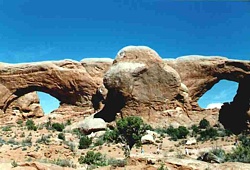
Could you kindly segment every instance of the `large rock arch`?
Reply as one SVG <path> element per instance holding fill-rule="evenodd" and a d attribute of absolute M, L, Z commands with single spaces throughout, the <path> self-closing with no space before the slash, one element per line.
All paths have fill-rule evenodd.
<path fill-rule="evenodd" d="M 39 91 L 47 93 L 56 98 L 62 103 L 80 106 L 91 106 L 91 98 L 93 94 L 95 94 L 96 90 L 98 87 L 96 82 L 92 78 L 80 62 L 73 61 L 69 60 L 62 60 L 64 61 L 46 62 L 33 63 L 19 64 L 9 64 L 1 63 L 0 66 L 0 109 L 5 111 L 11 103 L 20 97 L 28 93 L 35 91 Z"/>
<path fill-rule="evenodd" d="M 201 96 L 209 90 L 217 83 L 221 80 L 225 79 L 226 80 L 234 81 L 239 83 L 243 79 L 250 74 L 250 61 L 233 60 L 223 57 L 211 56 L 207 57 L 203 56 L 186 56 L 184 57 L 180 57 L 176 59 L 166 59 L 165 62 L 176 70 L 179 74 L 183 83 L 186 85 L 189 91 L 190 100 L 193 107 L 192 109 L 199 109 L 197 102 Z"/>

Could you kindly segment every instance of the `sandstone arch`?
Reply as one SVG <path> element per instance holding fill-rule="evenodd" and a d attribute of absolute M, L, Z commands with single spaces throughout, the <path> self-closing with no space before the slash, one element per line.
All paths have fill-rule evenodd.
<path fill-rule="evenodd" d="M 242 79 L 250 74 L 250 61 L 231 60 L 224 57 L 210 56 L 212 57 L 196 56 L 186 56 L 184 57 L 180 57 L 176 59 L 170 60 L 165 60 L 165 62 L 176 70 L 179 74 L 183 83 L 186 85 L 189 90 L 189 95 L 191 99 L 191 102 L 193 106 L 193 109 L 199 109 L 197 102 L 200 97 L 209 90 L 217 83 L 221 80 L 225 79 L 226 80 L 234 81 L 239 83 Z"/>
<path fill-rule="evenodd" d="M 91 98 L 97 89 L 97 85 L 80 62 L 73 61 L 69 60 L 62 60 L 64 61 L 48 62 L 33 63 L 23 64 L 0 64 L 0 109 L 5 111 L 10 104 L 18 98 L 23 95 L 33 91 L 39 91 L 47 93 L 56 98 L 62 103 L 70 104 L 80 106 L 91 106 Z"/>

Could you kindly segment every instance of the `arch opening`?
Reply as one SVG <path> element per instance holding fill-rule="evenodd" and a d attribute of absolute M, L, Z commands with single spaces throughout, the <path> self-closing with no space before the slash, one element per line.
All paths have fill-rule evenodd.
<path fill-rule="evenodd" d="M 224 102 L 229 102 L 233 101 L 233 99 L 237 92 L 238 86 L 238 82 L 231 81 L 227 80 L 221 80 L 217 83 L 201 97 L 200 97 L 198 101 L 198 105 L 202 108 L 207 109 L 218 108 L 219 110 Z"/>
<path fill-rule="evenodd" d="M 53 110 L 57 109 L 60 105 L 60 101 L 54 97 L 49 94 L 43 92 L 39 92 L 38 90 L 37 94 L 39 98 L 40 102 L 40 104 L 44 112 L 44 114 L 48 114 L 52 112 Z"/>

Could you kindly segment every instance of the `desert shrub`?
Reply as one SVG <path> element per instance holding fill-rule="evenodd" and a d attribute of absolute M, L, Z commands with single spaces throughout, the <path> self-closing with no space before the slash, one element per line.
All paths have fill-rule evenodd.
<path fill-rule="evenodd" d="M 187 128 L 183 126 L 179 126 L 178 128 L 174 128 L 173 126 L 169 126 L 167 129 L 167 133 L 171 138 L 171 139 L 175 141 L 179 139 L 183 139 L 187 137 L 186 136 L 190 133 L 189 132 Z"/>
<path fill-rule="evenodd" d="M 193 125 L 191 126 L 192 132 L 193 137 L 194 136 L 200 132 L 200 130 L 197 125 Z"/>
<path fill-rule="evenodd" d="M 160 167 L 156 169 L 159 170 L 168 170 L 168 168 L 164 166 L 163 162 Z"/>
<path fill-rule="evenodd" d="M 19 145 L 19 141 L 18 143 L 14 138 L 12 138 L 8 140 L 7 143 L 13 145 Z"/>
<path fill-rule="evenodd" d="M 42 135 L 42 137 L 38 139 L 37 139 L 36 143 L 41 143 L 46 144 L 46 145 L 50 143 L 50 140 L 51 134 L 47 135 Z"/>
<path fill-rule="evenodd" d="M 32 146 L 32 138 L 30 137 L 25 138 L 27 139 L 22 140 L 22 146 Z"/>
<path fill-rule="evenodd" d="M 225 136 L 229 136 L 233 135 L 232 131 L 228 130 L 229 129 L 224 129 L 225 135 Z"/>
<path fill-rule="evenodd" d="M 92 143 L 92 139 L 91 139 L 86 136 L 82 136 L 80 139 L 79 144 L 79 149 L 87 149 Z"/>
<path fill-rule="evenodd" d="M 12 167 L 14 168 L 18 166 L 18 164 L 14 159 L 11 163 Z"/>
<path fill-rule="evenodd" d="M 68 119 L 65 124 L 65 126 L 71 125 L 72 123 L 71 124 L 71 119 Z"/>
<path fill-rule="evenodd" d="M 64 140 L 65 140 L 65 134 L 63 133 L 59 133 L 58 136 L 59 139 Z"/>
<path fill-rule="evenodd" d="M 221 129 L 220 131 L 220 135 L 221 137 L 230 136 L 234 134 L 230 131 L 231 130 L 226 129 Z"/>
<path fill-rule="evenodd" d="M 188 129 L 187 128 L 183 126 L 179 126 L 178 129 L 178 136 L 176 136 L 180 139 L 186 138 L 186 137 L 189 133 Z"/>
<path fill-rule="evenodd" d="M 65 140 L 65 144 L 69 147 L 70 151 L 75 152 L 76 151 L 76 147 L 74 142 L 66 141 Z"/>
<path fill-rule="evenodd" d="M 82 134 L 79 129 L 73 129 L 72 134 L 79 136 L 78 137 L 79 139 L 82 135 Z"/>
<path fill-rule="evenodd" d="M 56 130 L 57 131 L 62 132 L 64 128 L 64 124 L 58 123 L 53 123 L 52 126 L 52 128 Z"/>
<path fill-rule="evenodd" d="M 12 131 L 11 127 L 12 129 L 12 127 L 8 125 L 3 127 L 2 126 L 2 131 Z"/>
<path fill-rule="evenodd" d="M 127 163 L 126 159 L 116 159 L 112 158 L 108 160 L 108 165 L 110 165 L 114 167 L 125 167 Z"/>
<path fill-rule="evenodd" d="M 119 134 L 118 130 L 116 129 L 112 130 L 107 130 L 104 135 L 103 138 L 104 141 L 110 142 L 113 143 L 111 142 L 116 142 L 118 140 Z"/>
<path fill-rule="evenodd" d="M 0 146 L 6 143 L 7 142 L 0 137 Z"/>
<path fill-rule="evenodd" d="M 146 124 L 145 125 L 143 121 L 140 117 L 132 116 L 130 117 L 128 117 L 118 120 L 116 123 L 117 128 L 119 136 L 118 139 L 119 141 L 124 143 L 127 144 L 130 149 L 136 144 L 140 145 L 141 139 L 141 138 L 148 129 L 151 127 Z"/>
<path fill-rule="evenodd" d="M 104 144 L 105 142 L 103 138 L 103 136 L 101 136 L 101 138 L 100 136 L 94 144 L 94 146 L 100 146 Z"/>
<path fill-rule="evenodd" d="M 204 129 L 210 127 L 210 125 L 209 121 L 204 118 L 199 122 L 199 128 Z"/>
<path fill-rule="evenodd" d="M 35 125 L 34 121 L 29 119 L 29 120 L 26 121 L 26 125 L 28 130 L 32 130 L 36 131 L 37 129 L 36 125 Z"/>
<path fill-rule="evenodd" d="M 21 137 L 25 137 L 25 132 L 22 132 L 20 136 Z"/>
<path fill-rule="evenodd" d="M 227 154 L 226 159 L 227 161 L 236 162 L 250 163 L 250 137 L 245 135 L 243 135 L 239 137 L 239 139 L 240 143 L 235 147 L 237 148 L 233 148 L 232 152 Z"/>
<path fill-rule="evenodd" d="M 200 141 L 205 141 L 210 139 L 214 139 L 219 136 L 218 131 L 217 133 L 217 129 L 210 127 L 212 128 L 209 128 L 200 132 L 200 135 L 198 139 Z"/>
<path fill-rule="evenodd" d="M 220 162 L 224 162 L 226 158 L 226 154 L 224 150 L 223 149 L 219 147 L 216 147 L 211 150 L 209 151 L 216 156 L 217 156 L 220 161 Z"/>
<path fill-rule="evenodd" d="M 60 158 L 53 160 L 51 163 L 58 165 L 62 167 L 69 167 L 76 168 L 76 166 L 71 160 L 67 159 L 58 159 Z"/>
<path fill-rule="evenodd" d="M 104 156 L 99 152 L 96 153 L 92 151 L 88 151 L 86 155 L 87 156 L 81 156 L 78 160 L 79 163 L 82 164 L 94 165 L 101 166 L 106 166 L 107 164 L 107 162 L 105 156 Z"/>
<path fill-rule="evenodd" d="M 167 129 L 165 128 L 155 128 L 154 131 L 162 136 L 164 136 L 164 134 L 167 134 Z"/>
<path fill-rule="evenodd" d="M 23 124 L 23 120 L 19 119 L 17 122 L 18 125 L 22 125 Z"/>

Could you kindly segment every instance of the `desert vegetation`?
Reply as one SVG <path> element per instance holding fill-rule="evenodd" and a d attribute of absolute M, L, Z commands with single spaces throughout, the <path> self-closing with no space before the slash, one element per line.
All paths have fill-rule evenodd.
<path fill-rule="evenodd" d="M 250 138 L 246 133 L 236 136 L 229 131 L 218 125 L 211 126 L 208 120 L 202 118 L 199 123 L 188 126 L 190 127 L 180 126 L 176 127 L 172 126 L 157 128 L 153 128 L 149 125 L 143 122 L 143 118 L 132 116 L 118 119 L 113 126 L 108 128 L 96 137 L 97 132 L 89 134 L 84 133 L 80 128 L 67 129 L 73 124 L 70 119 L 60 124 L 56 119 L 49 119 L 45 122 L 36 124 L 33 120 L 29 119 L 26 121 L 17 121 L 16 125 L 10 125 L 1 127 L 0 133 L 5 136 L 0 138 L 0 145 L 8 147 L 11 152 L 30 153 L 31 156 L 24 156 L 22 161 L 30 161 L 34 160 L 45 163 L 55 164 L 64 167 L 69 167 L 73 168 L 86 166 L 90 169 L 94 169 L 101 166 L 124 167 L 129 165 L 129 160 L 137 155 L 143 156 L 149 154 L 157 158 L 159 162 L 149 163 L 150 164 L 157 164 L 157 169 L 166 169 L 165 163 L 161 161 L 169 157 L 174 157 L 177 159 L 184 159 L 188 157 L 208 162 L 215 162 L 219 163 L 228 162 L 237 162 L 250 163 Z M 189 153 L 185 153 L 186 144 L 191 137 L 196 140 L 193 145 L 189 146 L 190 148 L 200 146 L 198 145 L 212 146 L 210 150 L 193 155 L 191 148 Z M 221 142 L 233 144 L 232 150 L 226 150 L 221 146 L 216 145 Z M 144 143 L 142 140 L 147 135 L 152 136 L 152 141 Z M 19 166 L 19 160 L 13 159 L 12 166 Z M 65 154 L 70 155 L 73 159 L 71 160 L 67 159 Z M 46 148 L 51 148 L 49 153 Z M 166 141 L 168 144 L 162 147 Z M 236 137 L 237 143 L 234 145 Z"/>

